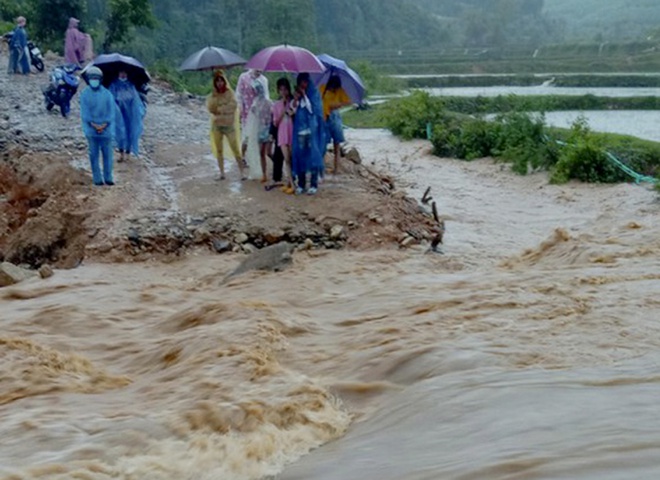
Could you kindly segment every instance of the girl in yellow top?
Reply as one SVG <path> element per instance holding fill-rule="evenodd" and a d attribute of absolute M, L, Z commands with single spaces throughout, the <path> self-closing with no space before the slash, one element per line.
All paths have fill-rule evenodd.
<path fill-rule="evenodd" d="M 340 77 L 336 75 L 331 75 L 326 85 L 321 86 L 320 91 L 322 98 L 326 128 L 327 141 L 333 141 L 334 161 L 334 174 L 338 174 L 338 169 L 340 154 L 340 144 L 344 142 L 343 127 L 342 121 L 339 109 L 352 104 L 350 98 L 342 87 Z"/>
<path fill-rule="evenodd" d="M 237 104 L 234 93 L 229 84 L 223 72 L 217 70 L 214 75 L 213 84 L 214 90 L 207 98 L 206 102 L 208 111 L 211 115 L 211 142 L 212 150 L 217 159 L 220 172 L 220 179 L 225 180 L 224 155 L 224 142 L 226 140 L 238 164 L 242 180 L 246 180 L 244 162 L 241 157 L 238 145 L 237 114 Z"/>

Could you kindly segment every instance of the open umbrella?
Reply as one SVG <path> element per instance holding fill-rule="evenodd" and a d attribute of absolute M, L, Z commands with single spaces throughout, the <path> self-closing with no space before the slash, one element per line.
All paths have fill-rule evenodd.
<path fill-rule="evenodd" d="M 179 68 L 182 71 L 199 71 L 229 68 L 245 64 L 246 60 L 233 52 L 222 48 L 208 46 L 192 54 L 183 62 Z"/>
<path fill-rule="evenodd" d="M 99 68 L 103 73 L 103 84 L 107 87 L 117 78 L 120 71 L 126 71 L 129 79 L 137 88 L 149 82 L 151 78 L 143 64 L 133 57 L 122 55 L 118 53 L 111 54 L 103 54 L 98 56 L 89 64 L 83 69 L 82 74 L 84 76 L 88 68 L 93 65 Z"/>
<path fill-rule="evenodd" d="M 342 87 L 354 103 L 360 104 L 364 101 L 365 91 L 364 84 L 358 73 L 349 67 L 344 61 L 326 54 L 322 54 L 317 57 L 327 68 L 326 71 L 320 74 L 312 74 L 312 79 L 317 86 L 326 84 L 332 75 L 337 75 L 341 78 Z"/>
<path fill-rule="evenodd" d="M 325 67 L 312 52 L 306 49 L 299 47 L 284 44 L 276 46 L 268 47 L 255 54 L 247 63 L 246 67 L 263 71 L 299 73 L 299 72 L 318 73 L 325 71 Z"/>

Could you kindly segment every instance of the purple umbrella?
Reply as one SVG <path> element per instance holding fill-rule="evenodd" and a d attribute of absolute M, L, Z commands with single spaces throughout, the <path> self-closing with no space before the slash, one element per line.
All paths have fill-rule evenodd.
<path fill-rule="evenodd" d="M 337 75 L 341 79 L 342 87 L 347 94 L 354 103 L 359 104 L 363 102 L 365 94 L 365 88 L 363 82 L 358 73 L 353 70 L 343 61 L 326 54 L 322 54 L 317 57 L 327 68 L 326 71 L 320 74 L 313 74 L 312 79 L 317 86 L 326 84 L 332 75 Z"/>
<path fill-rule="evenodd" d="M 325 72 L 325 67 L 312 52 L 303 48 L 284 44 L 263 49 L 252 57 L 245 66 L 249 68 L 263 71 L 278 72 L 287 72 L 296 73 L 300 72 L 319 73 Z"/>

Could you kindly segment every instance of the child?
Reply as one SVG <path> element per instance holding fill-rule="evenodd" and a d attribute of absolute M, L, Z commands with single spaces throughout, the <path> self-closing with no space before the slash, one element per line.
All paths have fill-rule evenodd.
<path fill-rule="evenodd" d="M 272 109 L 273 123 L 277 130 L 277 146 L 281 149 L 286 167 L 287 180 L 286 185 L 282 187 L 282 191 L 288 194 L 293 194 L 295 190 L 292 169 L 291 159 L 292 155 L 293 125 L 293 118 L 295 111 L 293 107 L 290 81 L 286 78 L 280 78 L 277 82 L 277 88 L 281 99 L 274 103 Z"/>

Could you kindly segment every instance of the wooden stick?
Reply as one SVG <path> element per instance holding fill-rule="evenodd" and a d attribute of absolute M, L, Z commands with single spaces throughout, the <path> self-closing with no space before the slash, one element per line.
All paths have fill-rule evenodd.
<path fill-rule="evenodd" d="M 433 198 L 429 196 L 431 189 L 430 185 L 426 190 L 421 200 L 423 204 L 428 204 L 429 201 Z"/>

